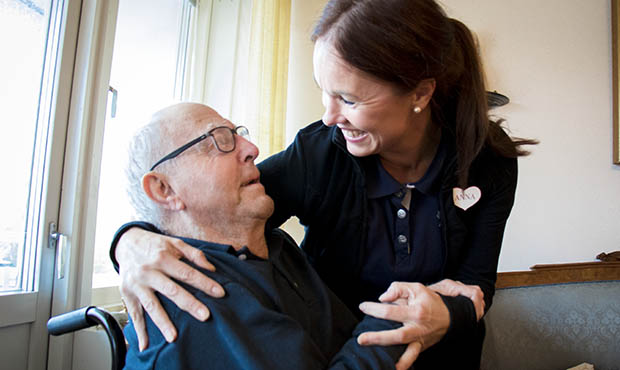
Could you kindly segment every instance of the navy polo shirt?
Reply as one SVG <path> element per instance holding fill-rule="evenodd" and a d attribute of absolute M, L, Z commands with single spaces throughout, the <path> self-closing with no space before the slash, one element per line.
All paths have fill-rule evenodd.
<path fill-rule="evenodd" d="M 418 182 L 402 184 L 395 180 L 383 167 L 378 156 L 373 156 L 364 162 L 368 196 L 368 232 L 361 275 L 361 282 L 364 287 L 363 301 L 375 301 L 389 286 L 392 281 L 418 282 L 428 284 L 440 280 L 445 251 L 442 244 L 439 198 L 441 168 L 445 162 L 446 152 L 446 145 L 443 139 L 443 135 L 436 154 L 424 176 Z"/>
<path fill-rule="evenodd" d="M 220 369 L 224 370 L 247 369 L 342 369 L 383 369 L 393 365 L 402 354 L 406 346 L 359 346 L 356 338 L 361 332 L 389 330 L 401 327 L 401 323 L 365 316 L 360 323 L 346 307 L 324 284 L 290 236 L 277 228 L 266 233 L 269 250 L 269 259 L 261 259 L 244 247 L 237 251 L 231 246 L 192 239 L 180 238 L 185 242 L 201 250 L 217 269 L 216 273 L 200 269 L 223 286 L 226 292 L 224 298 L 213 298 L 184 283 L 179 283 L 211 310 L 211 319 L 201 322 L 158 293 L 164 308 L 178 330 L 179 336 L 173 343 L 168 343 L 147 314 L 145 318 L 150 346 L 143 352 L 138 351 L 137 338 L 132 321 L 124 330 L 129 346 L 125 369 Z"/>

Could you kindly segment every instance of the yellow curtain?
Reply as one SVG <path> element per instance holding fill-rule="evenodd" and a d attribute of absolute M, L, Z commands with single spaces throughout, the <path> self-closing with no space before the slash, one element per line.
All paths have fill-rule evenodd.
<path fill-rule="evenodd" d="M 259 147 L 261 154 L 259 160 L 284 148 L 286 138 L 285 132 L 291 0 L 237 0 L 224 4 L 208 0 L 198 0 L 190 25 L 188 45 L 188 61 L 186 65 L 183 99 L 209 104 L 236 123 L 249 127 L 254 143 Z M 223 16 L 232 18 L 230 20 L 218 18 Z"/>
<path fill-rule="evenodd" d="M 245 116 L 246 122 L 252 122 L 251 126 L 257 127 L 257 132 L 251 133 L 261 152 L 261 158 L 277 152 L 283 149 L 285 144 L 285 129 L 288 69 L 290 22 L 291 0 L 254 0 L 252 6 L 252 12 L 250 33 L 248 87 L 248 105 Z"/>

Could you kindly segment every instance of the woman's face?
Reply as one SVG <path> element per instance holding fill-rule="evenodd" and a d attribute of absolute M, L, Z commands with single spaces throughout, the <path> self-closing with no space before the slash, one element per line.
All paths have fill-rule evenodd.
<path fill-rule="evenodd" d="M 397 151 L 412 128 L 413 108 L 413 94 L 399 94 L 393 85 L 382 81 L 351 66 L 339 56 L 337 52 L 328 41 L 319 39 L 315 44 L 313 60 L 315 80 L 322 92 L 322 102 L 325 108 L 325 112 L 322 118 L 325 125 L 330 126 L 337 125 L 341 130 L 346 141 L 348 151 L 352 154 L 359 157 L 374 154 L 384 154 L 390 151 Z"/>

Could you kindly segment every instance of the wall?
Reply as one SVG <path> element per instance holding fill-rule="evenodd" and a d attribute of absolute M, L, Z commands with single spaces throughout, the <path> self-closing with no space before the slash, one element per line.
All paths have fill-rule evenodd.
<path fill-rule="evenodd" d="M 312 70 L 312 62 L 313 46 L 310 37 L 314 23 L 320 14 L 325 1 L 321 0 L 291 0 L 291 27 L 289 53 L 289 73 L 287 99 L 288 99 L 286 121 L 287 128 L 286 132 L 287 144 L 292 141 L 298 129 L 321 118 L 323 110 L 320 91 L 313 79 Z"/>
<path fill-rule="evenodd" d="M 512 134 L 535 138 L 541 141 L 531 156 L 519 160 L 520 175 L 515 206 L 507 226 L 499 271 L 524 270 L 535 264 L 592 261 L 599 252 L 620 250 L 620 167 L 612 164 L 611 28 L 609 0 L 523 0 L 516 2 L 504 0 L 443 0 L 443 4 L 448 14 L 465 22 L 479 37 L 490 89 L 506 94 L 512 99 L 510 104 L 493 112 L 506 119 Z M 287 136 L 290 140 L 297 129 L 321 117 L 322 111 L 319 92 L 312 79 L 311 61 L 312 47 L 308 40 L 313 23 L 325 0 L 293 0 Z"/>
<path fill-rule="evenodd" d="M 321 118 L 323 110 L 320 91 L 313 79 L 312 70 L 312 62 L 313 44 L 309 41 L 315 19 L 319 16 L 325 1 L 319 0 L 291 0 L 291 26 L 289 52 L 289 74 L 287 90 L 286 135 L 286 144 L 292 142 L 297 131 L 304 126 Z M 282 226 L 299 244 L 303 238 L 304 230 L 298 223 L 298 219 L 294 217 Z"/>

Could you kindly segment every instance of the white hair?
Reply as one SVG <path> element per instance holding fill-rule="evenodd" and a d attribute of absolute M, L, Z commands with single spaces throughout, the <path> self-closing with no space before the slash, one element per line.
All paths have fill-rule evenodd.
<path fill-rule="evenodd" d="M 128 159 L 127 166 L 125 170 L 127 178 L 127 194 L 139 220 L 151 223 L 164 232 L 169 227 L 170 216 L 169 212 L 150 199 L 144 191 L 142 185 L 142 177 L 149 172 L 151 166 L 162 156 L 163 139 L 162 126 L 159 122 L 153 122 L 138 130 L 129 143 L 128 152 Z"/>

